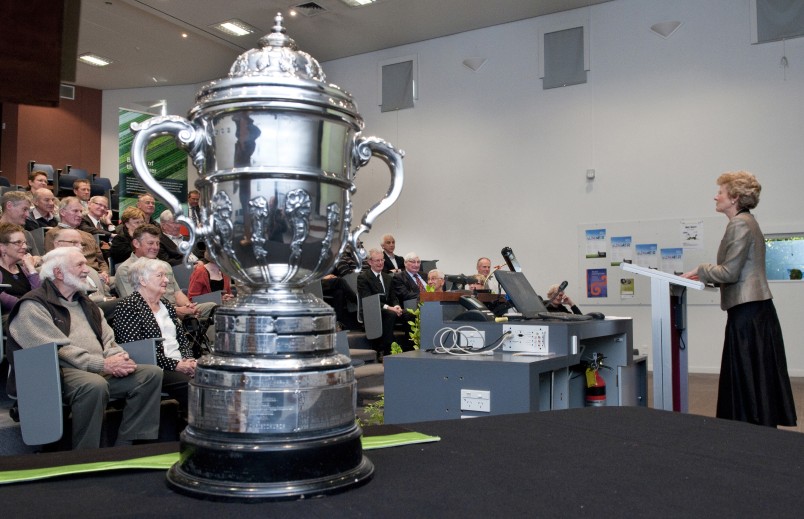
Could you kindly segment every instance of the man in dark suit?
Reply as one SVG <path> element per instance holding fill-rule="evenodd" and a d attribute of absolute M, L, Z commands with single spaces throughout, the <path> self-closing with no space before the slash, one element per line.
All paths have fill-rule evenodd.
<path fill-rule="evenodd" d="M 384 264 L 383 265 L 383 272 L 392 273 L 401 272 L 404 268 L 404 259 L 400 256 L 394 255 L 395 245 L 395 240 L 393 236 L 389 234 L 383 236 L 381 244 L 383 251 Z"/>
<path fill-rule="evenodd" d="M 111 213 L 109 210 L 109 203 L 105 196 L 95 196 L 90 198 L 87 213 L 83 216 L 78 229 L 93 235 L 98 235 L 100 241 L 109 243 L 114 235 L 113 231 L 114 227 L 111 223 Z"/>
<path fill-rule="evenodd" d="M 416 253 L 410 252 L 404 256 L 404 270 L 395 274 L 393 278 L 393 290 L 398 300 L 403 304 L 409 300 L 418 300 L 421 292 L 426 291 L 427 282 L 423 279 L 419 273 L 421 263 L 420 259 Z"/>
<path fill-rule="evenodd" d="M 370 269 L 362 271 L 357 279 L 358 296 L 364 298 L 377 294 L 381 294 L 380 300 L 382 307 L 382 336 L 374 341 L 373 347 L 384 355 L 389 355 L 391 351 L 391 345 L 394 341 L 394 327 L 397 319 L 403 316 L 405 312 L 400 306 L 392 288 L 392 276 L 382 271 L 384 262 L 382 250 L 372 249 L 369 252 L 369 261 Z"/>

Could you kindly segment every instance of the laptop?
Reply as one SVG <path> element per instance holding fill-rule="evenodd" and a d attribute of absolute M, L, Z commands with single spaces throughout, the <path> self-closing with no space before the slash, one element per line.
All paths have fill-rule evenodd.
<path fill-rule="evenodd" d="M 499 284 L 504 290 L 517 310 L 524 319 L 552 319 L 582 321 L 594 319 L 593 317 L 584 315 L 566 314 L 559 312 L 549 312 L 541 298 L 535 291 L 523 273 L 519 272 L 496 270 L 495 276 Z"/>

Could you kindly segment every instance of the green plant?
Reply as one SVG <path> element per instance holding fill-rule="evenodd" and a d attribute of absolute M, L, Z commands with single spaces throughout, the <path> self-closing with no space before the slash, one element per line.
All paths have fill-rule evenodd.
<path fill-rule="evenodd" d="M 413 315 L 414 319 L 409 322 L 410 326 L 410 330 L 409 335 L 413 343 L 415 351 L 420 349 L 421 341 L 420 325 L 421 317 L 421 302 L 415 310 L 407 309 L 407 312 Z"/>
<path fill-rule="evenodd" d="M 365 421 L 358 418 L 358 424 L 362 427 L 373 425 L 382 425 L 384 422 L 384 393 L 379 398 L 379 399 L 365 406 L 364 411 L 366 415 Z"/>

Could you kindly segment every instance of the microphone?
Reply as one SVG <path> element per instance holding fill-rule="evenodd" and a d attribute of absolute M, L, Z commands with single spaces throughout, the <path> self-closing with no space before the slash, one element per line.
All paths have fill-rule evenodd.
<path fill-rule="evenodd" d="M 501 251 L 502 256 L 503 256 L 510 271 L 517 272 L 522 272 L 521 267 L 515 256 L 511 247 L 505 246 Z"/>

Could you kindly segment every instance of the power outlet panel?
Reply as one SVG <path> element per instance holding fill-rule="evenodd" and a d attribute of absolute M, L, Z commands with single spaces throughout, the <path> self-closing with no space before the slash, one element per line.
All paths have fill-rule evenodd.
<path fill-rule="evenodd" d="M 472 349 L 481 349 L 485 344 L 485 332 L 481 330 L 458 330 L 458 345 L 463 348 Z"/>
<path fill-rule="evenodd" d="M 461 411 L 485 412 L 490 414 L 490 391 L 484 390 L 475 390 L 461 389 L 461 402 L 460 407 Z"/>
<path fill-rule="evenodd" d="M 503 351 L 514 352 L 525 352 L 538 355 L 549 355 L 549 327 L 543 326 L 505 324 L 502 331 L 512 333 L 503 345 Z"/>

